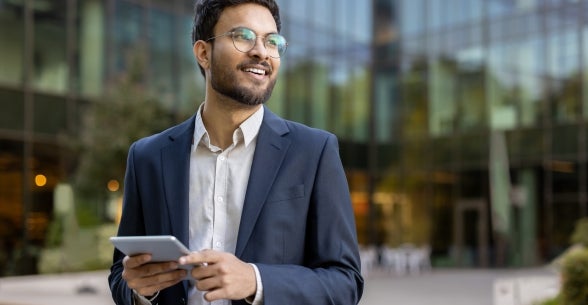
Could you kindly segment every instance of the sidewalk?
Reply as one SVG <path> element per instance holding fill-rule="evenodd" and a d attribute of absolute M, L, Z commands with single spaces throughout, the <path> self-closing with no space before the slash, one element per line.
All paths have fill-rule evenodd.
<path fill-rule="evenodd" d="M 71 305 L 75 304 L 92 305 L 110 305 L 114 304 L 111 299 L 107 281 L 108 271 L 99 271 L 95 272 L 65 274 L 24 276 L 0 278 L 0 305 Z"/>
<path fill-rule="evenodd" d="M 366 283 L 363 297 L 359 305 L 385 305 L 389 304 L 420 305 L 438 304 L 443 305 L 500 305 L 494 303 L 494 284 L 496 280 L 502 279 L 540 277 L 556 278 L 554 273 L 544 268 L 534 268 L 521 270 L 437 269 L 425 274 L 418 275 L 396 276 L 380 271 L 373 272 L 366 277 Z M 45 275 L 0 278 L 0 305 L 113 305 L 107 281 L 108 271 L 92 272 L 75 274 Z"/>
<path fill-rule="evenodd" d="M 525 294 L 534 296 L 555 295 L 559 289 L 559 282 L 556 274 L 550 270 L 545 268 L 517 269 L 506 270 L 484 269 L 434 269 L 428 273 L 417 275 L 396 276 L 379 271 L 374 272 L 366 277 L 366 283 L 363 297 L 359 305 L 383 305 L 392 304 L 415 305 L 428 305 L 432 304 L 449 305 L 524 305 L 530 304 L 524 301 L 529 297 L 521 298 L 521 291 L 495 290 L 495 283 L 511 282 L 521 278 L 523 282 L 535 283 L 537 279 L 542 279 L 542 285 L 528 288 Z M 548 286 L 543 285 L 547 282 Z"/>

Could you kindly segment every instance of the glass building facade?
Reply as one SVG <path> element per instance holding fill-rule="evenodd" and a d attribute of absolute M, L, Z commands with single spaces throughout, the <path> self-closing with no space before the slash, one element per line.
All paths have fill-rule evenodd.
<path fill-rule="evenodd" d="M 339 139 L 341 156 L 348 175 L 360 243 L 394 247 L 404 244 L 431 245 L 434 266 L 506 266 L 535 265 L 552 259 L 566 248 L 576 220 L 588 214 L 588 129 L 588 1 L 582 0 L 304 0 L 292 1 L 280 0 L 284 35 L 290 43 L 269 108 L 281 116 L 336 133 Z M 191 53 L 192 1 L 181 0 L 0 0 L 0 227 L 0 255 L 6 262 L 26 245 L 42 245 L 52 216 L 54 189 L 75 171 L 75 157 L 67 153 L 60 134 L 77 131 L 85 106 L 100 98 L 139 55 L 147 62 L 144 73 L 145 85 L 171 113 L 192 113 L 204 96 L 203 82 Z"/>

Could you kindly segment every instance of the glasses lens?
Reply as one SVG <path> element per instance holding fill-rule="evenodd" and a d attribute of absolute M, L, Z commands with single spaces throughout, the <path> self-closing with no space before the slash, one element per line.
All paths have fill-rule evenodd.
<path fill-rule="evenodd" d="M 236 49 L 242 52 L 248 52 L 253 49 L 256 43 L 257 36 L 253 30 L 246 28 L 238 28 L 232 31 L 232 38 Z M 268 52 L 270 57 L 279 58 L 285 53 L 287 45 L 286 39 L 282 36 L 274 33 L 266 36 L 264 40 L 264 45 Z"/>
<path fill-rule="evenodd" d="M 256 42 L 256 34 L 252 30 L 245 28 L 239 28 L 234 30 L 232 36 L 234 44 L 237 49 L 242 52 L 247 52 L 251 50 L 254 46 Z"/>
<path fill-rule="evenodd" d="M 286 39 L 282 36 L 278 34 L 270 34 L 266 37 L 265 42 L 265 46 L 267 49 L 271 57 L 279 58 L 281 56 L 285 53 L 287 45 Z"/>

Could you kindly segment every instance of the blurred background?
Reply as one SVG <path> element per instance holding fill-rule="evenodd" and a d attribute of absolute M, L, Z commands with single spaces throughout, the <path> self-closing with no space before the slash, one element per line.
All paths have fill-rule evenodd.
<path fill-rule="evenodd" d="M 336 133 L 340 142 L 340 151 L 349 183 L 362 248 L 389 249 L 408 247 L 424 249 L 431 267 L 506 268 L 537 266 L 550 262 L 569 247 L 575 223 L 588 214 L 588 1 L 579 0 L 278 0 L 289 46 L 269 108 L 281 116 Z M 116 232 L 127 150 L 132 141 L 191 117 L 204 97 L 203 82 L 191 52 L 192 0 L 0 0 L 0 276 L 105 269 L 110 265 L 112 247 L 107 238 Z M 374 261 L 382 263 L 381 250 Z"/>

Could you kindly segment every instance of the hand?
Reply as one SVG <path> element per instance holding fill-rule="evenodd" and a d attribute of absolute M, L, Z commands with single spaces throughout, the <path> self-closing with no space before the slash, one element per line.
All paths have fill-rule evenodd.
<path fill-rule="evenodd" d="M 182 269 L 178 269 L 178 262 L 150 263 L 151 255 L 147 254 L 144 254 L 130 257 L 126 256 L 123 260 L 123 265 L 124 269 L 121 277 L 126 281 L 129 288 L 133 289 L 139 294 L 143 296 L 149 296 L 153 295 L 159 291 L 174 285 L 181 281 L 187 275 L 187 271 Z"/>
<path fill-rule="evenodd" d="M 232 254 L 210 250 L 205 250 L 197 252 L 193 252 L 189 255 L 179 258 L 179 264 L 190 264 L 195 265 L 191 272 L 192 277 L 196 280 L 195 287 L 201 291 L 207 291 L 203 297 L 209 302 L 222 299 L 237 300 L 244 299 L 255 294 L 257 288 L 255 272 L 253 266 L 240 260 Z"/>

